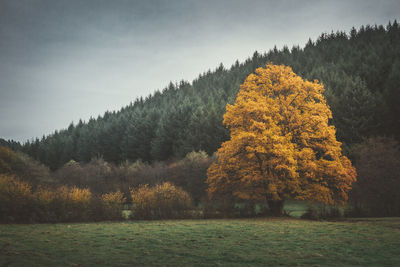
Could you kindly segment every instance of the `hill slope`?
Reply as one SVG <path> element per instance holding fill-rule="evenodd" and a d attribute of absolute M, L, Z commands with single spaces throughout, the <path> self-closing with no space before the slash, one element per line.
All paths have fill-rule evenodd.
<path fill-rule="evenodd" d="M 269 62 L 291 66 L 296 73 L 307 79 L 317 79 L 324 83 L 326 90 L 325 95 L 332 110 L 338 137 L 347 147 L 361 141 L 363 137 L 374 135 L 393 135 L 398 138 L 400 134 L 400 122 L 398 118 L 400 111 L 400 29 L 396 21 L 386 26 L 366 26 L 357 30 L 353 28 L 349 34 L 342 32 L 323 34 L 314 42 L 310 40 L 304 48 L 296 47 L 279 49 L 275 48 L 264 54 L 255 52 L 252 57 L 241 63 L 237 62 L 227 70 L 222 66 L 202 74 L 191 83 L 182 81 L 178 84 L 171 84 L 161 91 L 135 101 L 117 112 L 106 112 L 104 116 L 74 125 L 45 137 L 24 144 L 21 149 L 54 170 L 71 159 L 88 162 L 92 157 L 101 156 L 107 161 L 117 163 L 127 160 L 133 161 L 139 159 L 146 161 L 165 160 L 181 157 L 193 150 L 203 150 L 210 154 L 216 151 L 220 144 L 228 138 L 228 133 L 221 123 L 226 104 L 234 101 L 240 85 L 251 72 Z"/>

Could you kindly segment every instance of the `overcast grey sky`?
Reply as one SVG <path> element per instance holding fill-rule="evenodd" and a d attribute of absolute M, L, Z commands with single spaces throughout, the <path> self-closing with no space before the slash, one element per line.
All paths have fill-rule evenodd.
<path fill-rule="evenodd" d="M 349 31 L 352 26 L 358 27 L 364 24 L 387 24 L 389 20 L 399 19 L 400 0 L 376 1 L 365 0 L 355 1 L 268 1 L 234 0 L 218 1 L 190 0 L 184 1 L 170 0 L 160 1 L 95 0 L 91 1 L 53 0 L 0 0 L 0 138 L 22 141 L 50 133 L 57 129 L 66 128 L 70 122 L 100 116 L 107 110 L 117 110 L 139 96 L 144 96 L 164 87 L 171 81 L 176 82 L 183 79 L 190 81 L 206 70 L 215 68 L 221 62 L 228 67 L 237 59 L 242 62 L 256 50 L 263 52 L 276 47 L 298 45 L 303 46 L 309 37 L 316 39 L 321 33 L 339 30 Z"/>

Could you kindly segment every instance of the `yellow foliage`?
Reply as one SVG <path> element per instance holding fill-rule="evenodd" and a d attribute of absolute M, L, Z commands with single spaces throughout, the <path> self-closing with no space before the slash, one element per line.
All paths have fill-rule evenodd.
<path fill-rule="evenodd" d="M 11 175 L 1 174 L 0 175 L 0 202 L 4 204 L 5 203 L 17 202 L 22 200 L 26 200 L 30 198 L 31 198 L 31 186 L 27 183 L 23 182 Z"/>
<path fill-rule="evenodd" d="M 91 197 L 91 193 L 89 189 L 83 189 L 75 187 L 71 188 L 70 188 L 68 193 L 68 197 L 72 202 L 77 203 L 81 203 L 88 204 L 90 201 Z"/>
<path fill-rule="evenodd" d="M 274 200 L 283 200 L 291 197 L 322 202 L 328 204 L 339 203 L 343 204 L 347 199 L 347 193 L 355 179 L 356 173 L 349 160 L 341 154 L 341 143 L 336 140 L 335 127 L 329 124 L 332 114 L 322 94 L 324 90 L 323 85 L 317 81 L 312 82 L 304 80 L 295 74 L 290 67 L 270 65 L 265 68 L 258 68 L 254 74 L 249 75 L 241 87 L 234 105 L 227 105 L 223 122 L 230 130 L 230 140 L 222 144 L 217 153 L 217 162 L 213 163 L 207 171 L 210 197 L 219 194 L 230 194 L 243 199 Z"/>
<path fill-rule="evenodd" d="M 11 175 L 4 174 L 0 174 L 0 222 L 20 222 L 28 220 L 30 216 L 31 208 L 33 201 L 31 187 L 28 183 L 21 181 L 17 178 Z"/>
<path fill-rule="evenodd" d="M 119 191 L 103 194 L 101 197 L 102 201 L 105 203 L 108 208 L 111 208 L 117 206 L 121 206 L 125 203 L 126 199 L 121 191 L 117 190 Z"/>
<path fill-rule="evenodd" d="M 57 188 L 55 192 L 54 193 L 56 197 L 55 198 L 63 202 L 64 203 L 70 203 L 74 205 L 83 205 L 87 206 L 90 202 L 92 195 L 92 194 L 89 189 L 83 189 L 75 187 L 69 188 L 71 187 L 64 186 L 60 186 L 62 187 Z"/>
<path fill-rule="evenodd" d="M 184 215 L 185 211 L 189 209 L 191 205 L 191 199 L 188 193 L 168 182 L 160 184 L 150 188 L 148 185 L 143 185 L 135 189 L 131 189 L 131 195 L 133 203 L 133 216 L 137 218 L 146 218 L 150 219 L 159 218 L 169 218 L 180 217 Z"/>
<path fill-rule="evenodd" d="M 37 189 L 34 195 L 35 195 L 35 198 L 41 203 L 45 205 L 49 205 L 51 203 L 55 200 L 57 196 L 55 191 L 47 188 L 42 188 Z"/>

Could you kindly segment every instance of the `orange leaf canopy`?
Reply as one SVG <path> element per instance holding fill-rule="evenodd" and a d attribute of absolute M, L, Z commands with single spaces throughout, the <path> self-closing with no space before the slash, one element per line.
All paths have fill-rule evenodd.
<path fill-rule="evenodd" d="M 348 158 L 341 154 L 341 143 L 336 140 L 335 127 L 329 124 L 332 114 L 322 94 L 324 90 L 323 85 L 317 81 L 312 82 L 304 80 L 293 72 L 290 67 L 273 65 L 267 65 L 266 68 L 258 68 L 254 74 L 250 74 L 240 88 L 236 101 L 233 105 L 227 105 L 223 122 L 230 130 L 230 140 L 223 143 L 217 154 L 217 162 L 213 163 L 208 170 L 208 191 L 210 196 L 229 194 L 242 199 L 271 200 L 282 200 L 290 198 L 323 202 L 327 204 L 339 203 L 344 204 L 347 199 L 347 193 L 351 188 L 351 184 L 355 181 L 356 173 Z"/>

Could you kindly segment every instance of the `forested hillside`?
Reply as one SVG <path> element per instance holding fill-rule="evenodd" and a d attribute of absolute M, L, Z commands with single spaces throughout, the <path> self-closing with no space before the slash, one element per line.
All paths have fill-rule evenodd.
<path fill-rule="evenodd" d="M 400 46 L 400 28 L 396 21 L 385 26 L 365 26 L 357 30 L 353 28 L 349 33 L 342 32 L 323 34 L 314 41 L 310 39 L 303 48 L 296 46 L 279 50 L 275 48 L 263 54 L 257 52 L 243 63 L 237 62 L 228 69 L 221 65 L 213 71 L 209 70 L 190 83 L 185 81 L 175 84 L 170 84 L 164 89 L 144 98 L 138 98 L 129 105 L 116 112 L 106 112 L 103 116 L 74 124 L 65 129 L 39 139 L 27 142 L 21 146 L 22 151 L 37 159 L 54 170 L 71 160 L 86 162 L 95 157 L 101 157 L 107 162 L 120 163 L 126 160 L 133 161 L 139 159 L 149 162 L 181 158 L 191 151 L 203 150 L 209 154 L 213 154 L 228 137 L 228 133 L 222 124 L 222 117 L 227 103 L 232 103 L 235 99 L 240 85 L 251 72 L 269 62 L 291 66 L 294 72 L 309 80 L 319 79 L 325 86 L 325 95 L 333 113 L 333 123 L 337 128 L 338 139 L 343 142 L 345 148 L 360 142 L 365 137 L 379 135 L 389 135 L 399 139 L 400 133 Z"/>

